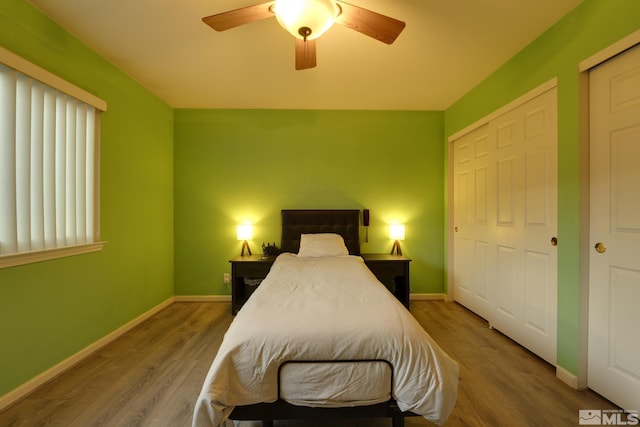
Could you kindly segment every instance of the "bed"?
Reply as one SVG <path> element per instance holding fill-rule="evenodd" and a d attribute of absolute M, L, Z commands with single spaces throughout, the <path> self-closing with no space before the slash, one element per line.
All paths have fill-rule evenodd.
<path fill-rule="evenodd" d="M 407 310 L 368 269 L 360 257 L 359 222 L 360 212 L 356 210 L 282 210 L 282 250 L 267 276 L 238 313 L 229 328 L 207 375 L 194 409 L 193 427 L 223 426 L 226 420 L 262 420 L 264 425 L 272 425 L 273 420 L 314 418 L 391 417 L 394 427 L 403 425 L 405 416 L 421 416 L 437 424 L 445 423 L 455 403 L 459 371 L 457 363 L 441 350 Z"/>

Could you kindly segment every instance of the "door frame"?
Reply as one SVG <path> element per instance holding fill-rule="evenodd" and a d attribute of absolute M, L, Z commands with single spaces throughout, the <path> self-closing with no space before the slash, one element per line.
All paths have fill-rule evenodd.
<path fill-rule="evenodd" d="M 582 61 L 578 65 L 579 76 L 578 80 L 579 148 L 580 214 L 579 271 L 579 331 L 578 354 L 578 374 L 573 379 L 571 373 L 565 373 L 566 378 L 557 375 L 562 380 L 577 389 L 583 389 L 588 387 L 588 347 L 589 299 L 589 261 L 591 249 L 590 230 L 590 137 L 589 114 L 590 110 L 589 91 L 589 76 L 592 69 L 631 48 L 640 44 L 640 29 L 623 38 Z"/>

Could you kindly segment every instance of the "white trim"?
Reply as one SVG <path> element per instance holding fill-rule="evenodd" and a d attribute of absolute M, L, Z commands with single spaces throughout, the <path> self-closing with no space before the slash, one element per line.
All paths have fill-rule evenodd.
<path fill-rule="evenodd" d="M 447 300 L 446 294 L 442 293 L 411 293 L 410 296 L 410 301 L 436 301 Z"/>
<path fill-rule="evenodd" d="M 218 302 L 222 303 L 231 302 L 231 295 L 182 295 L 180 296 L 175 296 L 175 302 Z"/>
<path fill-rule="evenodd" d="M 454 197 L 454 166 L 453 162 L 454 154 L 454 143 L 447 143 L 447 160 L 446 164 L 447 170 L 447 223 L 445 233 L 446 233 L 447 257 L 446 283 L 447 291 L 447 301 L 455 301 L 455 296 L 453 279 L 454 263 L 454 247 L 453 243 L 454 239 L 454 211 L 453 207 Z"/>
<path fill-rule="evenodd" d="M 107 102 L 98 97 L 42 68 L 37 65 L 32 63 L 10 51 L 0 46 L 0 61 L 10 67 L 18 71 L 44 83 L 69 95 L 104 112 L 107 112 Z"/>
<path fill-rule="evenodd" d="M 640 43 L 640 30 L 638 30 L 633 33 L 584 60 L 579 63 L 578 68 L 581 73 L 595 67 L 628 49 Z"/>
<path fill-rule="evenodd" d="M 0 256 L 0 269 L 26 264 L 82 254 L 101 251 L 106 243 L 105 241 L 62 247 L 38 251 L 34 251 L 12 254 L 4 255 Z"/>
<path fill-rule="evenodd" d="M 572 388 L 578 390 L 578 378 L 574 375 L 568 371 L 559 366 L 556 366 L 556 376 L 558 379 Z"/>
<path fill-rule="evenodd" d="M 519 106 L 544 93 L 558 86 L 558 82 L 557 78 L 553 78 L 503 106 L 472 124 L 448 137 L 448 142 L 452 143 L 456 140 L 485 124 L 497 118 Z"/>
<path fill-rule="evenodd" d="M 579 264 L 578 279 L 578 343 L 576 376 L 578 389 L 584 389 L 587 385 L 588 363 L 588 318 L 589 296 L 589 259 L 591 250 L 590 235 L 590 160 L 589 156 L 590 130 L 589 118 L 590 114 L 589 89 L 589 71 L 578 73 L 578 120 L 579 128 L 578 132 L 579 146 L 579 193 L 580 197 L 579 232 L 578 260 Z"/>
<path fill-rule="evenodd" d="M 0 398 L 0 411 L 32 392 L 39 387 L 69 369 L 86 359 L 94 353 L 115 340 L 168 306 L 174 302 L 174 297 L 171 297 L 153 308 L 134 319 L 102 338 L 80 351 L 66 359 Z"/>

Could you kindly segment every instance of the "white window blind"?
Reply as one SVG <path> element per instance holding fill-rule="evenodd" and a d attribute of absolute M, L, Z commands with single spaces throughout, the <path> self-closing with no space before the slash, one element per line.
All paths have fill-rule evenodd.
<path fill-rule="evenodd" d="M 77 248 L 99 242 L 98 199 L 98 171 L 99 109 L 10 66 L 0 63 L 0 266 L 8 266 L 101 249 L 94 247 L 85 250 Z M 48 255 L 33 257 L 33 253 L 54 251 Z M 19 260 L 13 255 L 31 254 Z M 69 247 L 75 248 L 72 252 L 61 250 Z"/>

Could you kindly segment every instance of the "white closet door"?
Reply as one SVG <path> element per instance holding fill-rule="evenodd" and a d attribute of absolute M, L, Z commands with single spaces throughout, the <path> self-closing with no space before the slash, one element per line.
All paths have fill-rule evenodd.
<path fill-rule="evenodd" d="M 557 98 L 555 89 L 535 98 L 492 121 L 496 142 L 496 166 L 497 184 L 496 207 L 496 266 L 497 270 L 496 295 L 490 320 L 493 326 L 554 365 L 556 361 L 557 299 L 557 251 L 552 239 L 557 237 Z"/>
<path fill-rule="evenodd" d="M 629 51 L 599 66 L 590 73 L 590 165 L 591 187 L 590 232 L 592 249 L 590 258 L 589 297 L 588 386 L 623 408 L 640 410 L 640 352 L 638 303 L 640 299 L 640 199 L 637 186 L 640 181 L 640 46 Z"/>
<path fill-rule="evenodd" d="M 553 88 L 515 107 L 491 120 L 484 126 L 461 137 L 454 142 L 454 299 L 488 320 L 490 324 L 554 365 L 556 361 L 557 299 L 557 252 L 553 242 L 557 232 L 557 90 Z"/>
<path fill-rule="evenodd" d="M 454 241 L 454 299 L 486 319 L 490 312 L 489 297 L 489 281 L 493 280 L 487 267 L 494 262 L 490 248 L 490 237 L 494 228 L 491 218 L 495 216 L 495 212 L 489 212 L 494 205 L 490 189 L 494 187 L 494 180 L 489 166 L 494 156 L 490 154 L 488 126 L 483 126 L 455 141 L 454 147 L 455 170 L 454 181 L 454 220 L 455 224 Z"/>

